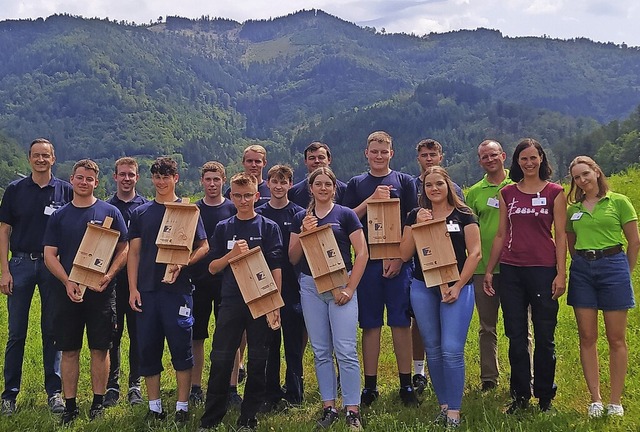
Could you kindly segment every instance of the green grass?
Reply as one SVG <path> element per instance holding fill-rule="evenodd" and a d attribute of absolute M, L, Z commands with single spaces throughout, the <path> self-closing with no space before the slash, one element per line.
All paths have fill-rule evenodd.
<path fill-rule="evenodd" d="M 628 331 L 629 367 L 623 401 L 626 413 L 624 419 L 608 419 L 588 420 L 586 413 L 589 396 L 580 367 L 577 331 L 572 309 L 567 306 L 563 295 L 556 332 L 558 393 L 554 403 L 557 412 L 553 415 L 542 415 L 534 409 L 519 417 L 503 415 L 504 405 L 509 401 L 507 348 L 508 344 L 500 325 L 499 353 L 501 365 L 501 381 L 497 390 L 484 394 L 479 392 L 479 356 L 477 336 L 478 323 L 475 314 L 471 326 L 466 350 L 467 380 L 463 404 L 463 424 L 461 430 L 480 431 L 640 431 L 640 309 L 630 310 Z M 428 390 L 424 393 L 420 408 L 404 408 L 397 399 L 398 380 L 389 331 L 385 328 L 383 332 L 383 351 L 381 355 L 379 377 L 381 397 L 371 408 L 363 408 L 362 412 L 365 429 L 369 431 L 419 431 L 440 430 L 429 423 L 437 412 L 437 404 L 434 394 Z M 59 419 L 48 411 L 42 382 L 41 347 L 39 336 L 39 301 L 37 294 L 32 309 L 32 318 L 25 357 L 22 390 L 18 399 L 19 412 L 10 418 L 0 418 L 0 431 L 48 431 L 56 429 Z M 133 408 L 123 403 L 108 410 L 104 418 L 90 423 L 87 418 L 91 397 L 89 377 L 88 351 L 85 347 L 82 353 L 81 374 L 78 399 L 82 416 L 67 430 L 78 431 L 138 431 L 154 429 L 159 431 L 196 430 L 203 407 L 191 409 L 192 419 L 185 427 L 179 428 L 170 421 L 153 424 L 151 428 L 142 420 L 148 408 L 146 404 Z M 312 430 L 321 410 L 311 351 L 305 352 L 305 404 L 300 408 L 259 418 L 259 431 L 301 431 Z M 611 180 L 613 189 L 629 196 L 640 211 L 640 171 L 634 170 Z M 175 384 L 168 356 L 165 354 L 165 371 L 162 381 L 164 405 L 172 412 L 176 397 Z M 608 401 L 608 349 L 601 320 L 599 347 L 601 363 L 603 401 Z M 227 416 L 219 431 L 231 430 L 239 413 L 233 409 Z M 0 307 L 0 327 L 6 329 L 6 307 Z M 636 269 L 633 275 L 634 287 L 640 286 L 640 270 Z M 0 346 L 4 348 L 6 341 L 6 330 L 0 332 Z M 340 421 L 331 430 L 346 431 L 345 425 Z M 125 360 L 123 376 L 127 375 Z"/>

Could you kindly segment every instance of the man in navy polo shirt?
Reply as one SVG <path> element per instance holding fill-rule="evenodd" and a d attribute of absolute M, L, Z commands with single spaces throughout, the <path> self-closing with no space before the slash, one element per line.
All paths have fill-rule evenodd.
<path fill-rule="evenodd" d="M 331 153 L 328 145 L 317 141 L 314 141 L 305 148 L 304 153 L 304 162 L 309 174 L 319 167 L 328 167 L 331 163 Z M 288 195 L 289 200 L 306 209 L 310 201 L 310 195 L 307 177 L 303 180 L 297 183 L 289 190 Z M 342 204 L 342 200 L 346 189 L 346 184 L 338 179 L 335 200 L 336 204 Z"/>
<path fill-rule="evenodd" d="M 411 271 L 411 263 L 404 263 L 399 259 L 370 259 L 358 287 L 359 322 L 362 329 L 362 345 L 364 372 L 364 385 L 360 403 L 369 406 L 378 398 L 377 376 L 381 331 L 385 307 L 387 312 L 387 323 L 391 328 L 394 350 L 398 367 L 400 386 L 399 395 L 403 403 L 408 406 L 414 406 L 418 403 L 411 380 L 411 336 L 409 310 L 410 305 L 409 294 Z M 399 198 L 401 210 L 400 218 L 403 224 L 408 213 L 417 206 L 417 194 L 414 180 L 410 175 L 392 170 L 389 164 L 393 156 L 392 137 L 382 130 L 369 134 L 365 154 L 370 168 L 369 172 L 353 177 L 348 183 L 343 205 L 352 208 L 361 220 L 366 233 L 367 230 L 366 216 L 367 210 L 367 202 L 371 199 Z"/>
<path fill-rule="evenodd" d="M 62 424 L 69 424 L 79 415 L 76 401 L 81 351 L 85 326 L 91 359 L 91 380 L 93 392 L 93 400 L 89 413 L 92 420 L 102 415 L 104 410 L 103 403 L 108 378 L 109 364 L 108 352 L 115 329 L 115 276 L 125 263 L 127 255 L 127 228 L 120 211 L 114 206 L 96 198 L 93 193 L 98 184 L 99 167 L 94 161 L 83 159 L 74 164 L 70 181 L 73 187 L 74 196 L 72 201 L 53 213 L 48 222 L 44 238 L 44 258 L 46 266 L 59 281 L 54 287 L 55 305 L 55 345 L 61 352 L 61 371 L 65 402 L 65 409 L 62 415 Z M 84 292 L 78 284 L 69 280 L 73 262 L 86 231 L 88 223 L 103 224 L 107 217 L 113 218 L 111 228 L 121 233 L 113 257 L 97 287 L 88 287 Z"/>
<path fill-rule="evenodd" d="M 204 342 L 209 336 L 208 328 L 212 309 L 217 320 L 221 297 L 222 275 L 212 275 L 208 270 L 208 265 L 211 260 L 210 254 L 188 269 L 194 286 L 193 298 L 194 302 L 193 348 L 194 364 L 191 380 L 190 400 L 195 403 L 204 402 L 204 395 L 201 388 L 202 374 L 204 363 Z M 217 223 L 234 215 L 236 211 L 235 207 L 231 201 L 223 196 L 222 189 L 226 181 L 226 170 L 220 162 L 210 161 L 204 164 L 201 169 L 201 182 L 204 192 L 204 197 L 196 202 L 200 210 L 200 214 L 208 239 L 212 237 Z M 234 391 L 237 396 L 237 373 L 230 384 L 230 392 Z M 210 252 L 213 247 L 209 243 Z"/>
<path fill-rule="evenodd" d="M 124 330 L 125 318 L 130 342 L 128 355 L 129 359 L 129 373 L 127 397 L 130 404 L 135 405 L 143 402 L 141 395 L 137 340 L 136 333 L 136 315 L 129 305 L 129 286 L 125 267 L 116 275 L 116 307 L 117 327 L 110 353 L 110 368 L 106 394 L 104 400 L 104 407 L 114 406 L 118 401 L 120 394 L 119 379 L 120 375 L 121 357 L 120 345 Z M 119 209 L 128 227 L 131 214 L 135 208 L 148 201 L 136 192 L 136 184 L 139 178 L 139 169 L 137 161 L 130 157 L 122 157 L 115 162 L 115 171 L 113 175 L 117 190 L 113 197 L 107 201 Z"/>
<path fill-rule="evenodd" d="M 248 352 L 247 377 L 245 396 L 240 408 L 240 416 L 237 421 L 238 426 L 253 429 L 257 426 L 256 414 L 265 396 L 265 370 L 272 332 L 264 316 L 254 319 L 245 303 L 229 263 L 230 258 L 259 245 L 279 289 L 281 285 L 281 262 L 283 258 L 282 237 L 277 224 L 255 212 L 254 206 L 259 197 L 256 177 L 240 172 L 231 178 L 231 198 L 237 210 L 236 215 L 219 223 L 216 227 L 212 241 L 214 259 L 209 266 L 209 271 L 213 274 L 223 272 L 222 300 L 213 340 L 211 355 L 211 365 L 206 397 L 205 412 L 201 419 L 201 428 L 214 428 L 222 422 L 227 410 L 228 383 L 231 375 L 237 350 L 240 345 L 242 334 L 246 331 Z M 277 322 L 279 323 L 279 311 L 276 309 Z"/>
<path fill-rule="evenodd" d="M 302 360 L 304 348 L 304 338 L 305 326 L 300 297 L 300 288 L 295 271 L 288 259 L 282 259 L 282 285 L 281 292 L 285 305 L 280 311 L 282 324 L 282 328 L 273 332 L 266 372 L 266 398 L 262 410 L 266 412 L 277 409 L 279 401 L 283 398 L 291 404 L 301 405 L 303 396 L 303 367 Z M 257 207 L 255 212 L 277 223 L 283 236 L 283 250 L 288 254 L 291 226 L 295 215 L 305 209 L 289 200 L 287 194 L 292 184 L 293 170 L 287 165 L 275 165 L 268 171 L 267 182 L 271 195 L 269 202 Z M 285 381 L 286 393 L 282 391 L 280 384 L 281 346 L 283 337 L 286 363 Z"/>
<path fill-rule="evenodd" d="M 255 205 L 261 205 L 267 202 L 270 196 L 270 192 L 266 182 L 263 177 L 263 171 L 267 164 L 266 150 L 263 146 L 256 144 L 252 144 L 244 149 L 243 153 L 242 164 L 244 169 L 244 173 L 248 175 L 252 175 L 257 179 L 259 196 L 258 201 Z M 229 188 L 224 194 L 226 198 L 230 198 L 231 188 Z"/>
<path fill-rule="evenodd" d="M 64 405 L 61 395 L 60 362 L 60 352 L 54 347 L 53 306 L 51 292 L 52 276 L 44 264 L 42 242 L 47 221 L 54 210 L 72 199 L 72 188 L 70 184 L 53 176 L 52 167 L 56 161 L 53 143 L 40 137 L 31 143 L 28 155 L 32 173 L 26 178 L 12 182 L 6 189 L 0 205 L 0 261 L 2 273 L 0 281 L 0 292 L 7 296 L 8 322 L 8 336 L 3 367 L 5 387 L 2 396 L 1 414 L 12 415 L 16 407 L 16 399 L 21 386 L 22 369 L 29 317 L 29 311 L 36 283 L 39 289 L 41 305 L 41 333 L 43 349 L 44 385 L 51 410 L 55 413 L 63 413 Z M 7 259 L 10 250 L 12 255 L 11 260 Z"/>
<path fill-rule="evenodd" d="M 159 157 L 151 166 L 152 181 L 156 191 L 154 200 L 144 204 L 134 210 L 131 216 L 129 229 L 130 248 L 127 266 L 130 293 L 129 304 L 133 310 L 139 312 L 137 319 L 137 333 L 140 357 L 140 374 L 145 377 L 149 406 L 148 420 L 166 418 L 166 413 L 163 409 L 160 394 L 160 374 L 163 369 L 162 360 L 165 338 L 170 349 L 177 382 L 177 397 L 175 421 L 182 424 L 188 421 L 188 402 L 191 384 L 191 373 L 193 365 L 192 342 L 193 309 L 192 286 L 188 271 L 182 271 L 184 266 L 160 264 L 155 262 L 158 249 L 155 243 L 165 212 L 164 203 L 179 201 L 174 189 L 179 178 L 176 161 L 168 157 Z M 199 217 L 192 250 L 188 265 L 194 264 L 208 253 L 208 246 L 202 219 Z M 167 280 L 163 280 L 167 266 L 171 277 Z"/>

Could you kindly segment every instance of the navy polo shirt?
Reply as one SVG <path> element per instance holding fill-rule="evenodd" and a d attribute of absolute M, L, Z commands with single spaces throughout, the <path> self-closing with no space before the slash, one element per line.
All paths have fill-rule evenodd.
<path fill-rule="evenodd" d="M 234 216 L 217 224 L 211 243 L 213 248 L 212 259 L 219 259 L 229 252 L 230 241 L 234 241 L 242 239 L 246 240 L 250 249 L 255 247 L 260 246 L 270 270 L 281 268 L 283 257 L 282 235 L 277 224 L 271 220 L 258 214 L 254 218 L 247 220 L 241 220 Z M 244 303 L 243 299 L 230 265 L 223 269 L 222 298 L 222 303 Z"/>
<path fill-rule="evenodd" d="M 190 294 L 193 289 L 187 269 L 181 270 L 176 281 L 172 284 L 161 283 L 165 273 L 167 264 L 159 264 L 155 262 L 158 249 L 155 242 L 165 213 L 165 206 L 153 200 L 138 207 L 132 212 L 129 224 L 129 240 L 141 238 L 141 244 L 138 271 L 138 291 L 145 292 L 164 290 L 175 293 Z M 199 217 L 195 235 L 194 242 L 207 239 L 201 217 Z"/>
<path fill-rule="evenodd" d="M 147 199 L 143 197 L 136 193 L 133 199 L 127 202 L 120 199 L 116 194 L 111 198 L 107 202 L 115 206 L 121 213 L 127 225 L 128 226 L 133 210 L 148 201 Z"/>
<path fill-rule="evenodd" d="M 76 207 L 70 202 L 54 212 L 49 219 L 45 233 L 43 242 L 45 246 L 57 247 L 60 261 L 68 275 L 72 269 L 73 261 L 86 231 L 88 223 L 102 225 L 107 215 L 113 218 L 111 228 L 120 232 L 119 242 L 127 241 L 127 228 L 123 217 L 116 207 L 98 199 L 94 204 L 88 207 Z"/>
<path fill-rule="evenodd" d="M 48 184 L 41 188 L 38 184 L 34 183 L 31 175 L 25 178 L 10 183 L 7 188 L 0 204 L 0 222 L 11 226 L 10 248 L 12 252 L 43 253 L 43 240 L 46 226 L 51 213 L 46 214 L 44 210 L 48 207 L 47 211 L 59 208 L 72 200 L 73 196 L 72 186 L 67 182 L 52 176 Z"/>
<path fill-rule="evenodd" d="M 258 191 L 260 194 L 259 200 L 255 204 L 255 208 L 269 201 L 271 196 L 270 190 L 267 185 L 267 183 L 264 179 L 258 186 Z M 230 199 L 231 188 L 229 188 L 224 192 L 224 197 Z"/>
<path fill-rule="evenodd" d="M 289 200 L 306 209 L 309 205 L 310 201 L 310 193 L 308 183 L 308 177 L 303 180 L 295 184 L 288 192 L 288 198 Z M 334 202 L 341 205 L 342 203 L 347 184 L 337 179 L 336 186 L 337 185 Z"/>
<path fill-rule="evenodd" d="M 225 198 L 223 202 L 219 205 L 214 206 L 208 205 L 201 199 L 195 203 L 200 210 L 200 216 L 203 222 L 207 238 L 209 239 L 209 252 L 205 257 L 188 268 L 192 280 L 197 280 L 208 279 L 212 277 L 208 270 L 208 266 L 212 259 L 212 251 L 213 247 L 211 243 L 211 237 L 213 234 L 217 223 L 230 217 L 236 214 L 236 208 L 230 200 Z M 221 275 L 214 275 L 213 278 L 221 278 Z"/>

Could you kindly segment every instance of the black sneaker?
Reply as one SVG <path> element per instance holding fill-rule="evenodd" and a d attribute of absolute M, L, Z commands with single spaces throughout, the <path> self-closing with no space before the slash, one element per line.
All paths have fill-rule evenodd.
<path fill-rule="evenodd" d="M 66 425 L 72 423 L 79 415 L 79 411 L 76 407 L 76 409 L 69 411 L 65 409 L 65 410 L 62 414 L 61 419 L 61 423 L 62 425 Z"/>
<path fill-rule="evenodd" d="M 542 413 L 549 413 L 553 412 L 552 400 L 548 399 L 539 399 L 539 408 Z"/>
<path fill-rule="evenodd" d="M 105 408 L 103 404 L 95 404 L 97 405 L 92 405 L 89 412 L 89 416 L 90 420 L 94 420 L 94 419 L 102 417 L 104 413 Z"/>
<path fill-rule="evenodd" d="M 106 408 L 112 407 L 116 405 L 119 399 L 119 392 L 117 389 L 111 388 L 106 391 L 102 405 Z"/>
<path fill-rule="evenodd" d="M 348 410 L 346 416 L 346 423 L 349 430 L 354 431 L 362 431 L 363 429 L 360 416 L 358 412 L 353 412 L 355 411 Z"/>
<path fill-rule="evenodd" d="M 197 405 L 204 403 L 204 395 L 201 387 L 192 387 L 189 397 L 189 400 L 192 404 Z"/>
<path fill-rule="evenodd" d="M 494 389 L 497 387 L 497 383 L 493 381 L 483 381 L 482 383 L 481 390 L 482 392 L 486 392 Z"/>
<path fill-rule="evenodd" d="M 518 398 L 520 397 L 513 399 L 512 401 L 507 408 L 505 412 L 507 414 L 516 414 L 524 410 L 528 409 L 529 405 L 529 400 L 524 398 Z"/>
<path fill-rule="evenodd" d="M 322 417 L 317 421 L 317 425 L 319 428 L 326 429 L 330 427 L 334 423 L 338 420 L 339 416 L 338 411 L 333 407 L 325 407 L 323 411 Z"/>
<path fill-rule="evenodd" d="M 242 403 L 243 400 L 241 396 L 236 392 L 230 392 L 228 396 L 228 400 L 227 405 L 228 408 L 239 408 Z"/>
<path fill-rule="evenodd" d="M 401 387 L 399 391 L 399 395 L 402 402 L 405 406 L 410 407 L 416 407 L 420 404 L 417 398 L 416 393 L 413 387 L 409 385 L 410 386 Z"/>
<path fill-rule="evenodd" d="M 370 406 L 379 396 L 379 392 L 375 389 L 365 388 L 362 390 L 361 397 L 361 404 L 366 406 Z"/>
<path fill-rule="evenodd" d="M 175 412 L 174 420 L 176 424 L 184 424 L 188 422 L 189 420 L 189 415 L 188 411 L 180 410 L 179 410 Z"/>
<path fill-rule="evenodd" d="M 253 431 L 257 429 L 257 426 L 258 422 L 256 417 L 247 418 L 243 418 L 242 416 L 238 418 L 237 423 L 238 429 L 237 427 L 236 431 Z"/>
<path fill-rule="evenodd" d="M 142 396 L 141 391 L 139 387 L 131 387 L 129 390 L 127 395 L 129 404 L 132 405 L 136 405 L 141 404 L 144 402 Z"/>
<path fill-rule="evenodd" d="M 150 410 L 149 410 L 145 416 L 145 421 L 149 422 L 152 421 L 161 421 L 166 419 L 166 411 L 158 412 Z"/>
<path fill-rule="evenodd" d="M 420 374 L 415 374 L 412 379 L 413 386 L 417 394 L 420 395 L 423 393 L 426 388 L 428 384 L 427 378 L 424 375 Z"/>

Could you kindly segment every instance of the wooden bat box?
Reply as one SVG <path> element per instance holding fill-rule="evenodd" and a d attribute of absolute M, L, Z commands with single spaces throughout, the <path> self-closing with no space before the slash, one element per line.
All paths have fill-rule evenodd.
<path fill-rule="evenodd" d="M 412 226 L 412 233 L 426 285 L 430 287 L 437 286 L 457 281 L 460 279 L 454 250 L 447 231 L 445 218 L 438 220 L 432 220 L 416 224 Z"/>
<path fill-rule="evenodd" d="M 367 204 L 368 239 L 370 259 L 376 259 L 399 258 L 401 257 L 399 248 L 402 234 L 401 232 L 400 201 L 397 197 L 389 199 L 380 199 L 370 200 Z"/>
<path fill-rule="evenodd" d="M 158 248 L 156 259 L 156 263 L 187 265 L 192 249 L 199 216 L 199 208 L 194 204 L 190 204 L 188 198 L 183 198 L 181 202 L 168 202 L 164 203 L 166 208 L 164 215 L 156 240 L 156 244 Z"/>
<path fill-rule="evenodd" d="M 345 265 L 332 229 L 330 225 L 324 225 L 304 232 L 300 234 L 300 241 L 306 258 L 317 288 L 318 293 L 323 293 L 332 289 L 345 286 L 348 281 L 348 276 Z"/>
<path fill-rule="evenodd" d="M 114 218 L 106 217 L 102 226 L 94 224 L 88 223 L 86 230 L 74 259 L 72 268 L 68 279 L 79 284 L 83 294 L 86 287 L 98 288 L 100 281 L 107 272 L 121 233 L 110 228 Z"/>
<path fill-rule="evenodd" d="M 254 319 L 259 318 L 285 305 L 260 247 L 258 246 L 234 257 L 228 260 L 239 287 L 246 305 L 247 304 Z"/>

